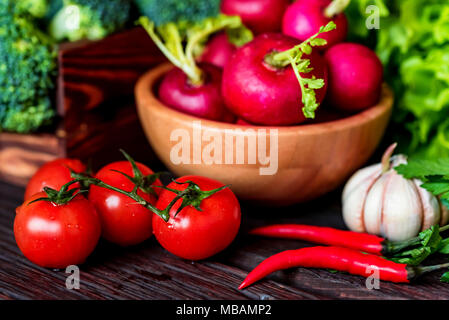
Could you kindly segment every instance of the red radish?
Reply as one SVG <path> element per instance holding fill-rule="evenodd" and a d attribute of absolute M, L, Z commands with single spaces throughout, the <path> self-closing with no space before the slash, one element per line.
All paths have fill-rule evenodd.
<path fill-rule="evenodd" d="M 255 124 L 272 125 L 290 125 L 302 122 L 306 119 L 303 112 L 302 92 L 293 68 L 287 64 L 283 67 L 275 67 L 267 62 L 267 57 L 271 54 L 288 50 L 297 45 L 297 40 L 281 34 L 268 33 L 257 36 L 253 41 L 238 49 L 224 69 L 222 89 L 222 93 L 227 105 L 232 112 L 241 118 Z M 324 59 L 318 54 L 313 53 L 304 57 L 310 59 L 311 65 L 314 69 L 308 73 L 300 73 L 301 77 L 324 79 L 324 86 L 316 91 L 316 99 L 319 104 L 324 98 L 326 92 L 327 70 Z"/>
<path fill-rule="evenodd" d="M 236 15 L 240 16 L 244 24 L 254 32 L 258 34 L 265 32 L 275 32 L 281 30 L 282 20 L 283 14 L 290 2 L 289 0 L 223 0 L 221 6 L 222 13 L 229 15 Z"/>
<path fill-rule="evenodd" d="M 348 23 L 345 14 L 341 12 L 344 7 L 344 5 L 334 9 L 335 4 L 344 2 L 347 4 L 348 1 L 334 0 L 299 0 L 289 6 L 284 15 L 282 26 L 282 32 L 285 34 L 303 41 L 307 39 L 317 32 L 322 25 L 325 25 L 332 20 L 337 26 L 336 30 L 331 31 L 321 37 L 329 43 L 321 48 L 321 49 L 325 50 L 335 44 L 344 41 L 346 37 L 348 29 Z M 339 9 L 341 13 L 336 13 Z M 332 10 L 325 10 L 328 8 Z"/>
<path fill-rule="evenodd" d="M 229 112 L 224 105 L 220 90 L 221 90 L 222 73 L 220 69 L 214 66 L 207 64 L 200 64 L 201 68 L 205 76 L 204 83 L 200 85 L 195 85 L 191 84 L 186 74 L 181 69 L 175 68 L 169 71 L 163 78 L 159 88 L 159 97 L 161 101 L 171 107 L 180 111 L 200 117 L 212 120 L 221 120 L 227 116 Z"/>
<path fill-rule="evenodd" d="M 204 51 L 199 60 L 203 62 L 209 63 L 221 68 L 224 68 L 225 64 L 230 60 L 234 52 L 236 51 L 237 47 L 229 41 L 228 37 L 226 33 L 221 33 L 212 38 L 210 42 L 207 45 Z"/>
<path fill-rule="evenodd" d="M 370 49 L 362 45 L 354 43 L 342 43 L 334 46 L 327 51 L 325 56 L 329 69 L 329 76 L 328 99 L 332 105 L 341 110 L 353 112 L 365 109 L 376 104 L 380 97 L 383 78 L 383 68 L 381 62 L 375 53 Z"/>

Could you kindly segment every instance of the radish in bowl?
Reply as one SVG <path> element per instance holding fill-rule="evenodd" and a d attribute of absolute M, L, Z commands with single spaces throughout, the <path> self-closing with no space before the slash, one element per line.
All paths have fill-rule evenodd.
<path fill-rule="evenodd" d="M 334 30 L 335 24 L 331 22 L 325 26 L 320 28 L 319 32 L 297 46 L 296 39 L 281 34 L 269 33 L 260 35 L 249 43 L 238 49 L 224 69 L 222 87 L 222 94 L 229 109 L 240 118 L 254 124 L 267 125 L 291 125 L 300 123 L 315 116 L 315 111 L 324 98 L 326 93 L 327 69 L 324 59 L 317 53 L 312 51 L 312 46 L 326 45 L 326 41 L 317 37 L 322 33 Z"/>
<path fill-rule="evenodd" d="M 214 120 L 225 120 L 225 116 L 229 112 L 224 105 L 220 90 L 221 86 L 222 72 L 218 67 L 209 64 L 203 63 L 198 66 L 205 76 L 200 85 L 196 85 L 192 84 L 185 73 L 180 68 L 174 68 L 165 75 L 160 83 L 158 91 L 159 99 L 166 104 L 177 110 L 203 118 Z"/>
<path fill-rule="evenodd" d="M 225 64 L 230 60 L 233 54 L 237 49 L 236 45 L 230 42 L 227 33 L 220 33 L 212 38 L 207 45 L 204 51 L 200 57 L 198 61 L 210 63 L 220 68 L 224 68 Z"/>
<path fill-rule="evenodd" d="M 321 26 L 333 21 L 336 25 L 336 29 L 327 33 L 322 36 L 328 43 L 320 49 L 325 50 L 337 43 L 344 41 L 346 37 L 348 29 L 348 24 L 347 19 L 343 11 L 349 3 L 349 0 L 298 0 L 288 7 L 283 17 L 282 28 L 282 32 L 287 35 L 303 41 L 307 39 L 317 32 Z"/>
<path fill-rule="evenodd" d="M 325 57 L 329 71 L 329 81 L 327 97 L 329 104 L 340 110 L 350 112 L 354 112 L 363 110 L 374 105 L 379 101 L 381 93 L 383 78 L 383 67 L 381 62 L 374 51 L 365 46 L 355 43 L 341 43 L 332 47 L 325 53 Z"/>
<path fill-rule="evenodd" d="M 240 16 L 244 24 L 255 33 L 258 34 L 266 32 L 277 32 L 281 30 L 282 20 L 283 14 L 290 2 L 289 0 L 223 0 L 221 4 L 221 12 L 228 15 L 236 15 Z"/>

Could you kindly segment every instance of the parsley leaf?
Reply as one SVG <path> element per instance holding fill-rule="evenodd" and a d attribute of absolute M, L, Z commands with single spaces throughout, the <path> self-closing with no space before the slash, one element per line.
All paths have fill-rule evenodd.
<path fill-rule="evenodd" d="M 420 244 L 413 245 L 412 248 L 403 250 L 395 254 L 395 255 L 389 259 L 398 263 L 404 263 L 410 265 L 418 265 L 423 261 L 430 255 L 438 251 L 442 250 L 446 250 L 446 242 L 442 245 L 442 238 L 440 235 L 440 230 L 438 225 L 435 225 L 419 233 L 418 237 L 420 241 L 421 246 L 417 247 L 413 247 Z M 449 250 L 449 241 L 447 244 L 447 250 Z"/>
<path fill-rule="evenodd" d="M 449 238 L 448 238 L 441 240 L 438 250 L 438 252 L 442 254 L 449 254 Z"/>
<path fill-rule="evenodd" d="M 435 225 L 419 233 L 419 235 L 418 235 L 421 240 L 421 244 L 428 247 L 432 249 L 433 252 L 437 250 L 442 240 L 442 238 L 439 233 L 439 225 Z"/>
<path fill-rule="evenodd" d="M 424 183 L 420 186 L 436 196 L 439 196 L 441 201 L 444 205 L 448 206 L 449 202 L 449 159 L 436 159 L 434 160 L 413 160 L 406 164 L 401 165 L 395 168 L 398 173 L 408 179 L 415 178 L 422 180 Z"/>
<path fill-rule="evenodd" d="M 442 282 L 449 283 L 449 271 L 446 272 L 441 276 L 440 281 Z"/>
<path fill-rule="evenodd" d="M 310 67 L 310 59 L 303 59 L 304 54 L 308 55 L 312 53 L 312 47 L 319 46 L 323 46 L 327 44 L 327 40 L 317 37 L 322 33 L 328 32 L 337 28 L 335 24 L 332 20 L 327 25 L 320 27 L 320 30 L 314 35 L 300 44 L 292 48 L 285 51 L 272 53 L 264 59 L 271 65 L 277 67 L 284 67 L 291 64 L 301 89 L 303 106 L 302 110 L 306 118 L 315 118 L 315 112 L 319 105 L 316 98 L 316 94 L 315 90 L 320 89 L 324 87 L 324 79 L 317 79 L 313 76 L 310 78 L 306 78 L 302 75 L 310 72 L 314 69 Z"/>
<path fill-rule="evenodd" d="M 442 176 L 449 180 L 449 158 L 445 159 L 425 160 L 411 160 L 408 164 L 404 164 L 397 167 L 396 171 L 403 176 L 408 179 L 414 178 L 425 179 L 430 176 Z"/>
<path fill-rule="evenodd" d="M 418 265 L 428 257 L 432 252 L 431 248 L 427 247 L 420 247 L 418 248 L 412 249 L 401 252 L 395 255 L 395 256 L 389 259 L 395 262 L 410 265 L 414 265 L 412 266 Z"/>

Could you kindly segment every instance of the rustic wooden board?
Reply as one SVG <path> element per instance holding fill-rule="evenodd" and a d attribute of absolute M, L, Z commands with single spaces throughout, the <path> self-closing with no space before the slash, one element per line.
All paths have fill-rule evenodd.
<path fill-rule="evenodd" d="M 158 49 L 143 29 L 139 27 L 110 36 L 99 42 L 90 43 L 82 42 L 78 45 L 71 43 L 61 45 L 59 53 L 58 102 L 58 113 L 64 117 L 63 121 L 68 141 L 68 148 L 82 140 L 88 139 L 91 132 L 96 131 L 95 125 L 104 121 L 111 121 L 115 116 L 115 111 L 125 105 L 134 103 L 134 86 L 136 81 L 142 73 L 165 60 Z"/>
<path fill-rule="evenodd" d="M 119 159 L 121 155 L 117 150 L 120 145 L 131 153 L 145 160 L 154 161 L 155 157 L 150 148 L 139 122 L 134 102 L 134 85 L 141 74 L 165 60 L 144 30 L 139 27 L 115 34 L 96 42 L 84 41 L 62 44 L 59 49 L 59 73 L 57 81 L 57 109 L 60 119 L 55 132 L 40 134 L 24 135 L 0 133 L 0 179 L 23 186 L 41 164 L 57 157 L 77 157 L 83 160 L 93 159 L 93 167 L 98 167 L 111 160 Z"/>
<path fill-rule="evenodd" d="M 0 180 L 9 181 L 18 185 L 25 185 L 33 173 L 44 163 L 64 154 L 63 140 L 55 134 L 46 134 L 24 135 L 8 133 L 0 133 Z"/>
<path fill-rule="evenodd" d="M 412 285 L 381 282 L 379 290 L 368 290 L 362 277 L 339 273 L 335 274 L 325 270 L 299 268 L 275 273 L 264 280 L 246 290 L 240 291 L 236 289 L 247 273 L 265 258 L 282 250 L 293 249 L 309 245 L 300 241 L 264 239 L 244 235 L 249 228 L 269 223 L 303 223 L 329 226 L 343 228 L 343 223 L 340 214 L 339 191 L 306 205 L 283 208 L 259 208 L 243 204 L 243 222 L 240 234 L 232 246 L 220 254 L 205 261 L 195 263 L 178 258 L 163 250 L 153 238 L 140 245 L 125 249 L 117 247 L 102 241 L 86 264 L 81 267 L 81 290 L 66 290 L 65 285 L 66 274 L 61 270 L 50 270 L 37 267 L 24 258 L 15 244 L 12 230 L 15 207 L 22 201 L 23 189 L 0 181 L 0 299 L 235 299 L 239 300 L 280 299 L 381 299 L 389 300 L 404 299 L 449 299 L 449 285 L 440 283 L 438 279 L 441 272 L 427 275 Z"/>

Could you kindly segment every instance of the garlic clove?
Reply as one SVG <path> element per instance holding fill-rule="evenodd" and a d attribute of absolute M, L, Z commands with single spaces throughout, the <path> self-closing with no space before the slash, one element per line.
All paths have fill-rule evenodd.
<path fill-rule="evenodd" d="M 387 173 L 382 174 L 378 180 L 373 184 L 366 197 L 364 208 L 363 222 L 367 232 L 371 234 L 381 234 L 382 227 L 381 229 L 383 210 L 383 204 L 385 196 L 385 187 L 389 182 L 392 176 L 392 172 L 390 171 Z"/>
<path fill-rule="evenodd" d="M 395 171 L 391 170 L 386 178 L 382 198 L 381 227 L 380 234 L 392 241 L 400 241 L 409 239 L 417 235 L 421 229 L 423 218 L 423 208 L 417 187 L 413 181 L 405 179 Z"/>
<path fill-rule="evenodd" d="M 416 186 L 422 204 L 423 214 L 423 218 L 421 230 L 422 231 L 429 228 L 434 225 L 439 224 L 441 219 L 441 210 L 439 202 L 437 198 L 432 194 L 426 190 L 420 187 L 423 182 L 417 179 L 413 180 L 413 181 Z"/>
<path fill-rule="evenodd" d="M 344 188 L 342 196 L 342 204 L 343 218 L 346 225 L 350 230 L 361 232 L 366 232 L 363 219 L 365 202 L 366 197 L 369 191 L 372 186 L 380 176 L 382 172 L 382 168 L 381 164 L 376 164 L 359 170 L 349 179 Z"/>

